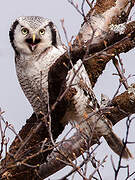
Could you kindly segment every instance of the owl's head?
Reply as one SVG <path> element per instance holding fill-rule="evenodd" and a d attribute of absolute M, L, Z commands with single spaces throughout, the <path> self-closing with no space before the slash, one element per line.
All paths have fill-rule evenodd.
<path fill-rule="evenodd" d="M 40 53 L 44 51 L 48 48 L 52 46 L 55 46 L 56 48 L 62 44 L 61 41 L 58 31 L 56 27 L 53 23 L 53 22 L 45 18 L 37 16 L 24 16 L 16 19 L 16 20 L 13 24 L 9 32 L 10 40 L 11 43 L 16 53 L 19 54 L 21 53 L 29 55 L 31 54 Z"/>

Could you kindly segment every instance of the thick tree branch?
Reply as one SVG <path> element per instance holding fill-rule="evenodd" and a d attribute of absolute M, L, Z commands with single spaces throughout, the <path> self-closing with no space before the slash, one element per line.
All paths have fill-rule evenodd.
<path fill-rule="evenodd" d="M 70 63 L 70 59 L 71 57 L 72 61 L 74 65 L 76 63 L 78 59 L 83 59 L 86 68 L 89 75 L 89 77 L 93 86 L 94 86 L 98 78 L 103 72 L 107 63 L 111 60 L 113 56 L 117 55 L 124 52 L 125 53 L 135 47 L 135 22 L 131 22 L 125 26 L 125 33 L 121 35 L 109 32 L 111 33 L 108 37 L 108 41 L 111 42 L 108 46 L 109 47 L 105 47 L 104 41 L 94 44 L 87 45 L 87 47 L 73 47 L 70 53 L 70 58 L 67 52 L 59 58 L 56 62 L 51 68 L 49 74 L 49 79 L 51 82 L 53 87 L 54 82 L 55 83 L 64 82 L 66 76 L 68 71 L 71 67 Z M 87 54 L 85 53 L 89 54 L 84 58 L 84 56 Z"/>

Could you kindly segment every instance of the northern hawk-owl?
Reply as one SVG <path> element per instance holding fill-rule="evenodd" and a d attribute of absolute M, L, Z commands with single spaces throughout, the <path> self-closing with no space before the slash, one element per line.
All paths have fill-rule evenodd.
<path fill-rule="evenodd" d="M 66 50 L 64 45 L 62 44 L 59 33 L 56 27 L 52 21 L 42 17 L 34 16 L 24 16 L 16 19 L 11 28 L 9 33 L 10 37 L 10 41 L 12 45 L 15 52 L 15 62 L 17 75 L 21 86 L 25 94 L 33 108 L 34 112 L 37 114 L 41 112 L 47 113 L 48 105 L 48 73 L 50 68 L 60 56 L 64 54 Z M 67 80 L 67 87 L 75 71 L 80 67 L 73 81 L 74 87 L 76 90 L 76 94 L 72 98 L 70 105 L 67 110 L 61 121 L 64 124 L 69 121 L 72 120 L 79 122 L 83 119 L 84 115 L 92 112 L 91 103 L 92 97 L 91 84 L 84 66 L 83 65 L 81 59 L 74 65 L 73 69 L 69 70 L 66 80 Z M 127 158 L 131 156 L 131 155 L 127 148 L 123 149 L 123 144 L 121 140 L 113 133 L 110 123 L 107 121 L 102 120 L 102 118 L 97 121 L 95 129 L 97 135 L 99 134 L 104 136 L 109 145 L 116 153 L 120 155 L 121 151 L 123 150 L 123 157 Z M 92 117 L 90 126 L 95 123 L 95 117 Z"/>

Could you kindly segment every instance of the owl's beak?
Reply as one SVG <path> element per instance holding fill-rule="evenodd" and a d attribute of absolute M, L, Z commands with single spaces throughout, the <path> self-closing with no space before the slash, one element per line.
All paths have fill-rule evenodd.
<path fill-rule="evenodd" d="M 35 32 L 32 36 L 33 44 L 35 43 L 36 36 Z"/>
<path fill-rule="evenodd" d="M 35 33 L 33 34 L 31 35 L 33 36 L 31 36 L 26 39 L 26 43 L 27 43 L 31 51 L 34 51 L 36 49 L 37 45 L 41 40 L 38 38 L 37 38 Z"/>

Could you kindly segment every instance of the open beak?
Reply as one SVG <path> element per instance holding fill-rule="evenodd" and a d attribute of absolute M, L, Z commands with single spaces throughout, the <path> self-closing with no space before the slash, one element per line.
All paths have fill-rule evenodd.
<path fill-rule="evenodd" d="M 26 43 L 27 43 L 31 51 L 34 51 L 36 48 L 38 44 L 38 42 L 39 44 L 41 40 L 38 38 L 37 38 L 35 33 L 33 33 L 32 36 L 31 36 L 26 39 Z"/>

